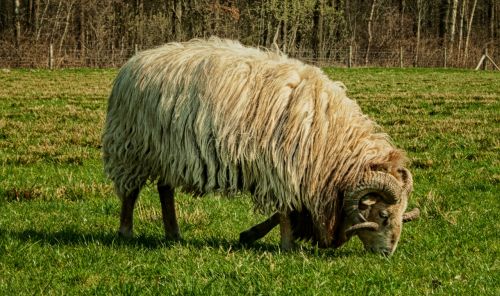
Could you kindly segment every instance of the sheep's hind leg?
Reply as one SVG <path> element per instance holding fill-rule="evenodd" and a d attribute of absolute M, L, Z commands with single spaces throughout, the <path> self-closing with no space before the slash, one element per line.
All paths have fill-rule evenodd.
<path fill-rule="evenodd" d="M 240 233 L 240 237 L 239 240 L 241 244 L 250 244 L 263 237 L 271 231 L 275 227 L 280 223 L 280 213 L 275 213 L 269 218 L 263 222 L 254 226 L 247 230 Z"/>
<path fill-rule="evenodd" d="M 167 239 L 180 240 L 181 238 L 176 216 L 174 196 L 174 190 L 171 186 L 162 184 L 158 184 L 157 187 L 159 194 L 162 210 L 162 218 L 164 226 L 165 231 L 165 235 Z"/>
<path fill-rule="evenodd" d="M 292 224 L 290 215 L 290 211 L 288 211 L 280 213 L 280 222 L 279 220 L 280 227 L 281 243 L 281 247 L 283 251 L 289 251 L 294 249 L 295 247 L 295 241 L 294 243 Z"/>
<path fill-rule="evenodd" d="M 122 237 L 129 238 L 133 237 L 133 214 L 135 203 L 139 195 L 140 189 L 133 189 L 128 195 L 122 197 L 122 204 L 120 220 L 120 224 L 119 233 Z"/>

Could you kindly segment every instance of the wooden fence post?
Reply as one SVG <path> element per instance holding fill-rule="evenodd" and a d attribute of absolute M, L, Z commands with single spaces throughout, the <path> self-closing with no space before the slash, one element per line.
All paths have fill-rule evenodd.
<path fill-rule="evenodd" d="M 484 53 L 481 58 L 475 70 L 479 70 L 482 64 L 482 69 L 485 70 L 486 70 L 486 66 L 488 59 L 494 68 L 500 71 L 500 67 L 498 67 L 491 57 L 488 54 L 487 48 L 485 48 Z"/>
<path fill-rule="evenodd" d="M 487 60 L 489 59 L 485 59 L 482 66 L 482 69 L 485 70 L 487 69 Z M 484 53 L 483 52 L 484 56 L 488 57 L 488 48 L 486 47 L 485 46 Z"/>
<path fill-rule="evenodd" d="M 352 46 L 349 46 L 348 61 L 348 68 L 351 68 L 352 66 Z"/>
<path fill-rule="evenodd" d="M 448 48 L 444 47 L 444 68 L 447 68 L 447 49 Z"/>
<path fill-rule="evenodd" d="M 53 54 L 53 45 L 54 44 L 50 43 L 49 48 L 49 61 L 48 65 L 50 70 L 52 70 L 54 65 Z"/>
<path fill-rule="evenodd" d="M 403 68 L 403 46 L 401 46 L 400 49 L 400 68 Z"/>

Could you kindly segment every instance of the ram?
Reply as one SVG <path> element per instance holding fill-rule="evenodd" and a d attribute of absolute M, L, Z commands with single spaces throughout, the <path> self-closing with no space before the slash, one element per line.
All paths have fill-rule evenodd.
<path fill-rule="evenodd" d="M 289 58 L 282 54 L 243 46 L 238 42 L 213 38 L 181 43 L 172 43 L 136 54 L 119 71 L 110 96 L 102 141 L 105 172 L 114 183 L 115 190 L 122 202 L 119 234 L 127 237 L 132 235 L 134 205 L 141 189 L 149 181 L 156 182 L 162 208 L 163 221 L 167 238 L 180 239 L 180 234 L 175 211 L 174 188 L 202 194 L 216 192 L 227 195 L 242 191 L 250 193 L 255 209 L 265 214 L 278 213 L 266 223 L 242 233 L 242 242 L 253 242 L 279 223 L 282 247 L 285 251 L 293 248 L 296 239 L 308 239 L 322 247 L 339 246 L 356 233 L 368 249 L 390 255 L 395 249 L 400 236 L 403 216 L 412 187 L 411 173 L 404 167 L 405 155 L 392 145 L 387 135 L 379 130 L 376 124 L 363 114 L 356 102 L 346 97 L 345 88 L 341 83 L 331 81 L 320 69 Z"/>

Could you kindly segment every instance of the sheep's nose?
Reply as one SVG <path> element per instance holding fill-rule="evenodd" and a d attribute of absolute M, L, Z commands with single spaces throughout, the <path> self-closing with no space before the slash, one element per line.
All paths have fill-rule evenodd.
<path fill-rule="evenodd" d="M 389 248 L 370 248 L 369 250 L 374 253 L 376 253 L 382 255 L 386 257 L 388 257 L 392 255 L 392 250 Z"/>
<path fill-rule="evenodd" d="M 392 251 L 390 249 L 386 248 L 383 249 L 379 252 L 384 256 L 388 257 L 392 255 Z"/>

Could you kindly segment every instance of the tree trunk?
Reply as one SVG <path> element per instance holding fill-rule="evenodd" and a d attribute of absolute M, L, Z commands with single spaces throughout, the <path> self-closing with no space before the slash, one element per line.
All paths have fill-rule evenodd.
<path fill-rule="evenodd" d="M 448 33 L 447 31 L 448 27 L 449 19 L 449 1 L 451 0 L 441 0 L 439 4 L 439 36 L 441 40 L 439 41 L 441 42 L 445 41 L 448 39 L 446 37 Z M 447 44 L 444 42 L 443 45 Z"/>
<path fill-rule="evenodd" d="M 472 30 L 472 24 L 474 16 L 475 8 L 476 8 L 477 0 L 474 0 L 470 16 L 467 27 L 467 33 L 466 38 L 464 52 L 465 50 L 464 56 L 464 60 L 467 60 L 468 56 L 468 50 L 470 38 L 470 34 Z"/>
<path fill-rule="evenodd" d="M 424 0 L 417 0 L 417 30 L 416 43 L 415 52 L 414 63 L 414 67 L 418 67 L 419 51 L 420 46 L 421 30 L 421 24 L 423 15 L 424 7 Z"/>
<path fill-rule="evenodd" d="M 218 28 L 220 20 L 219 12 L 220 6 L 219 0 L 215 0 L 214 7 L 213 6 L 214 15 L 213 26 L 211 26 L 212 28 L 212 35 L 217 35 L 218 33 Z"/>
<path fill-rule="evenodd" d="M 278 21 L 278 23 L 273 39 L 272 45 L 274 50 L 275 50 L 279 51 L 279 47 L 278 43 L 279 35 L 281 28 L 281 21 Z"/>
<path fill-rule="evenodd" d="M 28 0 L 28 4 L 27 8 L 28 13 L 27 18 L 27 23 L 26 27 L 28 27 L 31 31 L 33 28 L 33 0 Z"/>
<path fill-rule="evenodd" d="M 9 4 L 12 2 L 2 1 L 0 3 L 0 28 L 10 27 L 8 26 L 12 25 L 9 23 L 9 16 L 11 12 L 10 13 Z"/>
<path fill-rule="evenodd" d="M 495 2 L 495 0 L 493 0 L 489 2 L 490 8 L 490 42 L 492 42 L 495 40 L 496 34 L 496 29 L 495 20 L 497 16 L 496 15 L 496 5 L 498 5 L 498 2 Z"/>
<path fill-rule="evenodd" d="M 38 31 L 39 27 L 39 16 L 40 2 L 39 0 L 35 0 L 34 2 L 33 13 L 33 32 L 35 33 Z"/>
<path fill-rule="evenodd" d="M 401 30 L 404 26 L 404 19 L 406 7 L 405 5 L 405 1 L 403 0 L 401 0 L 400 3 L 400 28 Z"/>
<path fill-rule="evenodd" d="M 38 30 L 36 34 L 35 42 L 39 42 L 38 41 L 40 37 L 41 32 L 44 18 L 47 12 L 50 2 L 51 1 L 47 1 L 44 8 L 42 15 L 39 20 L 38 26 Z"/>
<path fill-rule="evenodd" d="M 266 29 L 267 33 L 266 35 L 265 46 L 269 48 L 272 44 L 272 39 L 271 41 L 272 36 L 275 36 L 272 34 L 273 30 L 271 20 L 272 19 L 268 18 Z"/>
<path fill-rule="evenodd" d="M 50 37 L 50 43 L 53 43 L 55 38 L 54 36 L 56 36 L 59 34 L 58 29 L 59 31 L 59 26 L 60 12 L 63 0 L 60 0 L 57 7 L 55 19 L 54 25 L 51 32 Z"/>
<path fill-rule="evenodd" d="M 70 24 L 70 19 L 74 2 L 72 0 L 68 5 L 68 9 L 65 21 L 65 24 L 63 32 L 61 37 L 59 46 L 58 55 L 60 56 L 62 49 L 63 44 Z"/>
<path fill-rule="evenodd" d="M 450 21 L 450 49 L 454 48 L 453 47 L 455 34 L 456 28 L 455 30 L 456 24 L 456 20 L 458 4 L 458 0 L 452 0 L 451 23 Z"/>
<path fill-rule="evenodd" d="M 144 15 L 144 4 L 143 0 L 137 0 L 136 5 L 136 38 L 135 43 L 141 45 L 141 47 L 144 43 L 144 20 L 145 22 Z"/>
<path fill-rule="evenodd" d="M 84 62 L 86 53 L 85 52 L 85 19 L 84 4 L 80 3 L 79 7 L 79 11 L 78 40 L 78 46 L 80 50 L 80 58 L 82 63 Z"/>
<path fill-rule="evenodd" d="M 291 35 L 289 44 L 288 49 L 289 47 L 289 53 L 292 55 L 294 55 L 296 50 L 296 43 L 298 26 L 298 22 L 295 22 L 293 26 L 291 31 Z"/>
<path fill-rule="evenodd" d="M 178 1 L 174 1 L 173 3 L 173 7 L 174 15 L 173 13 L 174 18 L 173 22 L 174 26 L 173 27 L 173 31 L 176 41 L 182 41 L 182 1 L 180 0 Z"/>
<path fill-rule="evenodd" d="M 288 2 L 289 1 L 285 0 L 283 2 L 284 9 L 283 14 L 283 25 L 282 30 L 283 32 L 282 37 L 283 35 L 282 42 L 282 51 L 285 53 L 287 53 L 287 49 L 288 31 Z"/>
<path fill-rule="evenodd" d="M 458 47 L 458 51 L 459 57 L 461 54 L 463 39 L 463 32 L 464 20 L 466 12 L 465 9 L 466 9 L 467 1 L 468 0 L 462 0 L 462 5 L 460 13 L 459 35 Z"/>
<path fill-rule="evenodd" d="M 315 4 L 315 7 L 313 15 L 313 27 L 314 33 L 312 43 L 313 56 L 317 59 L 321 57 L 322 44 L 323 30 L 323 5 L 324 0 L 317 0 Z"/>
<path fill-rule="evenodd" d="M 368 27 L 367 29 L 368 33 L 368 37 L 366 53 L 365 58 L 365 66 L 368 65 L 369 59 L 369 54 L 371 46 L 373 36 L 372 35 L 372 25 L 374 14 L 376 2 L 376 0 L 373 0 L 371 7 L 370 14 L 368 21 Z"/>
<path fill-rule="evenodd" d="M 21 32 L 21 25 L 20 6 L 20 0 L 14 0 L 14 12 L 15 40 L 15 46 L 18 51 L 20 46 Z"/>

